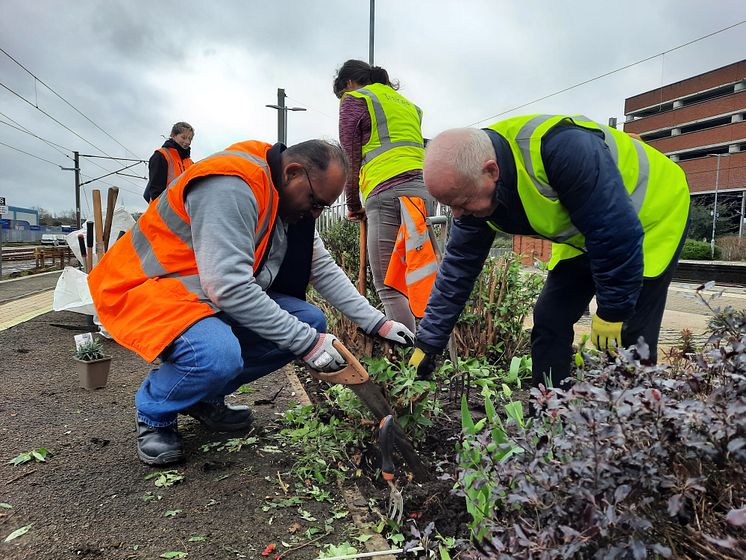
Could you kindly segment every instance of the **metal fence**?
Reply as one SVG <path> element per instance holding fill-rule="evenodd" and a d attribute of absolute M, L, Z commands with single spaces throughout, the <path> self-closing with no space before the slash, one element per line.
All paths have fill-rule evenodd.
<path fill-rule="evenodd" d="M 332 206 L 324 210 L 316 222 L 316 228 L 320 235 L 323 237 L 330 227 L 342 220 L 347 219 L 346 205 L 343 193 L 335 202 Z M 435 215 L 449 215 L 447 206 L 437 203 Z"/>

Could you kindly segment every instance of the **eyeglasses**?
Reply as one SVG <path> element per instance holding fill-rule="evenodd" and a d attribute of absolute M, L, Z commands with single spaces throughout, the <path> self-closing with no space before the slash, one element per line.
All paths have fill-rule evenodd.
<path fill-rule="evenodd" d="M 311 198 L 311 210 L 323 210 L 331 207 L 331 204 L 327 203 L 316 196 L 309 174 L 305 167 L 303 167 L 304 172 L 306 175 L 308 181 Z"/>

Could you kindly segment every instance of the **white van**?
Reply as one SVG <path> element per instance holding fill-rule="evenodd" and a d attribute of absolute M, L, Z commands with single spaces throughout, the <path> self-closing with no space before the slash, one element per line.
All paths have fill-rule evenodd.
<path fill-rule="evenodd" d="M 66 236 L 63 234 L 56 234 L 48 233 L 46 234 L 42 234 L 41 243 L 42 245 L 63 246 L 66 244 Z"/>

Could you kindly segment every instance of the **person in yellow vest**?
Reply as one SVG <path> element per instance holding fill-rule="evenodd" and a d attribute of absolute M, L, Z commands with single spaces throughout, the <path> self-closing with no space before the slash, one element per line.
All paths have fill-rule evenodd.
<path fill-rule="evenodd" d="M 345 365 L 342 357 L 333 346 L 334 336 L 326 332 L 326 321 L 320 309 L 304 300 L 308 284 L 365 332 L 394 342 L 411 344 L 412 333 L 403 325 L 389 320 L 360 294 L 333 260 L 314 228 L 315 220 L 342 192 L 349 165 L 339 145 L 312 139 L 288 148 L 256 141 L 239 142 L 194 164 L 168 186 L 133 226 L 106 254 L 87 279 L 101 323 L 117 342 L 151 362 L 160 356 L 160 365 L 151 370 L 136 394 L 137 454 L 148 465 L 164 465 L 183 459 L 183 447 L 177 424 L 177 414 L 192 416 L 213 431 L 244 431 L 252 425 L 253 416 L 248 407 L 227 405 L 224 396 L 300 357 L 315 370 L 334 371 Z"/>
<path fill-rule="evenodd" d="M 411 330 L 415 330 L 415 318 L 406 294 L 406 283 L 391 281 L 397 288 L 386 285 L 386 275 L 402 221 L 402 212 L 407 212 L 407 207 L 400 203 L 400 197 L 409 197 L 412 207 L 419 205 L 416 199 L 422 199 L 425 213 L 433 213 L 434 203 L 423 182 L 422 165 L 424 154 L 424 143 L 421 130 L 422 110 L 398 92 L 398 84 L 392 84 L 386 69 L 358 60 L 348 60 L 339 69 L 333 83 L 334 94 L 341 100 L 339 114 L 339 140 L 351 163 L 351 170 L 345 189 L 348 218 L 355 221 L 367 220 L 367 251 L 375 287 L 384 307 L 387 316 L 406 325 Z M 434 280 L 434 254 L 429 261 L 415 265 Z M 410 284 L 409 289 L 414 290 L 423 288 Z M 422 212 L 413 209 L 415 219 Z"/>
<path fill-rule="evenodd" d="M 591 326 L 591 341 L 602 350 L 635 345 L 642 336 L 650 354 L 641 349 L 641 358 L 655 364 L 659 331 L 669 286 L 687 230 L 690 200 L 686 176 L 680 167 L 658 151 L 620 131 L 596 123 L 583 116 L 531 115 L 502 120 L 484 129 L 451 129 L 431 140 L 425 157 L 424 176 L 429 190 L 438 201 L 451 207 L 455 219 L 443 262 L 417 336 L 411 362 L 425 378 L 432 373 L 434 356 L 442 351 L 488 255 L 496 230 L 548 239 L 554 242 L 545 286 L 535 305 L 532 335 L 532 384 L 559 387 L 571 372 L 573 328 L 594 294 L 598 305 Z"/>
<path fill-rule="evenodd" d="M 146 201 L 150 202 L 159 196 L 173 180 L 186 170 L 193 163 L 190 157 L 190 148 L 194 135 L 194 128 L 186 122 L 178 122 L 173 125 L 169 139 L 164 142 L 163 146 L 154 152 L 149 161 L 149 180 L 143 195 Z"/>

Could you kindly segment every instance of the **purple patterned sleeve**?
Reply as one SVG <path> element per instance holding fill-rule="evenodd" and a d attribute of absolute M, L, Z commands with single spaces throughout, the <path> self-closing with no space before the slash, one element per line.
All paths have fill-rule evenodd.
<path fill-rule="evenodd" d="M 371 121 L 365 100 L 345 94 L 340 105 L 339 122 L 339 140 L 350 161 L 350 171 L 345 188 L 346 201 L 349 212 L 355 212 L 362 209 L 359 193 L 359 175 L 362 157 L 362 146 L 370 138 Z"/>

